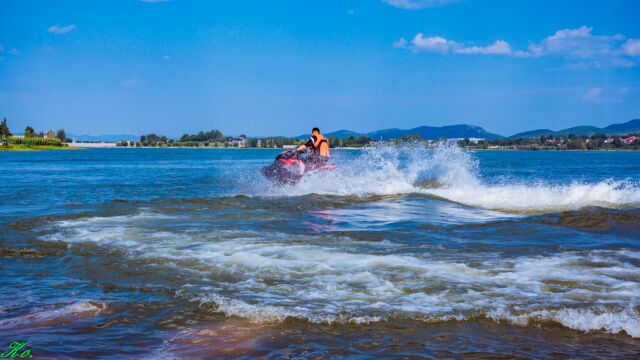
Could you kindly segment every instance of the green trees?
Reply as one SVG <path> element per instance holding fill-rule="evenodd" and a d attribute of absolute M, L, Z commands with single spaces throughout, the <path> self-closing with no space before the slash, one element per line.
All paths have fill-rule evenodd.
<path fill-rule="evenodd" d="M 142 135 L 139 140 L 140 145 L 145 147 L 150 146 L 189 147 L 238 147 L 238 140 L 225 136 L 220 130 L 212 130 L 210 131 L 200 131 L 194 134 L 183 134 L 179 139 L 175 140 L 154 133 L 150 134 Z M 263 138 L 247 137 L 244 133 L 239 136 L 245 139 L 247 147 L 279 148 L 288 145 L 299 145 L 304 142 L 298 138 L 278 137 L 267 137 Z M 330 142 L 331 146 L 348 147 L 362 147 L 372 142 L 368 137 L 364 136 L 356 137 L 352 136 L 348 138 L 340 139 L 336 137 L 331 137 Z"/>
<path fill-rule="evenodd" d="M 167 137 L 163 135 L 159 136 L 153 133 L 152 134 L 142 135 L 140 138 L 140 143 L 144 146 L 164 146 L 172 142 Z"/>
<path fill-rule="evenodd" d="M 33 137 L 35 133 L 35 131 L 31 126 L 27 126 L 24 131 L 24 136 L 27 137 Z"/>
<path fill-rule="evenodd" d="M 220 142 L 225 140 L 225 138 L 222 132 L 218 130 L 214 130 L 213 133 L 213 140 L 216 141 Z"/>
<path fill-rule="evenodd" d="M 16 145 L 25 145 L 30 147 L 45 146 L 49 146 L 62 147 L 63 145 L 59 139 L 55 138 L 34 137 L 12 138 L 10 139 L 10 143 Z"/>
<path fill-rule="evenodd" d="M 416 142 L 423 141 L 424 141 L 424 139 L 421 135 L 417 134 L 406 134 L 408 135 L 404 135 L 398 138 L 396 138 L 396 143 Z"/>
<path fill-rule="evenodd" d="M 225 142 L 226 138 L 221 131 L 217 130 L 212 130 L 210 131 L 201 131 L 196 134 L 188 135 L 190 134 L 184 134 L 180 137 L 179 141 L 184 143 L 189 142 L 203 142 L 207 141 L 212 142 Z"/>
<path fill-rule="evenodd" d="M 347 138 L 338 138 L 334 136 L 329 138 L 329 142 L 331 147 L 362 147 L 367 145 L 372 141 L 366 136 L 361 136 L 357 137 L 351 136 Z"/>
<path fill-rule="evenodd" d="M 10 137 L 12 135 L 8 127 L 6 118 L 3 118 L 2 122 L 0 122 L 0 136 L 6 137 Z"/>
<path fill-rule="evenodd" d="M 66 133 L 64 129 L 58 129 L 56 133 L 56 139 L 57 137 L 60 141 L 65 142 L 67 140 L 66 135 Z"/>
<path fill-rule="evenodd" d="M 140 137 L 140 141 L 141 146 L 159 146 L 192 147 L 199 147 L 203 144 L 205 147 L 214 146 L 220 146 L 228 140 L 219 130 L 212 130 L 210 131 L 200 131 L 195 134 L 184 134 L 177 140 L 170 139 L 166 136 L 162 135 L 158 135 L 154 133 L 143 135 Z"/>
<path fill-rule="evenodd" d="M 580 136 L 570 135 L 567 140 L 567 148 L 571 150 L 586 150 L 587 148 L 586 136 Z"/>
<path fill-rule="evenodd" d="M 616 135 L 594 134 L 590 136 L 571 134 L 565 137 L 555 136 L 541 136 L 538 138 L 517 138 L 515 139 L 507 138 L 491 140 L 481 140 L 476 144 L 472 144 L 466 139 L 459 141 L 458 145 L 468 148 L 477 149 L 495 148 L 500 149 L 531 150 L 610 150 L 614 149 L 629 150 L 640 150 L 640 141 L 636 142 L 629 138 L 634 134 L 629 134 L 620 136 Z"/>
<path fill-rule="evenodd" d="M 7 140 L 11 135 L 10 131 L 8 127 L 6 118 L 3 118 L 2 122 L 0 124 L 0 141 L 2 146 L 7 146 L 8 144 Z"/>

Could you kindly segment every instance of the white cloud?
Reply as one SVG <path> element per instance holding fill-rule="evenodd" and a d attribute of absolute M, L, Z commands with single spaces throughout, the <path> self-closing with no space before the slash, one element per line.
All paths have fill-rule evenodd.
<path fill-rule="evenodd" d="M 462 46 L 453 50 L 460 54 L 471 54 L 494 55 L 510 55 L 512 52 L 510 45 L 506 41 L 500 40 L 496 40 L 493 44 L 485 47 L 480 47 L 476 46 L 466 47 Z"/>
<path fill-rule="evenodd" d="M 590 59 L 596 57 L 608 56 L 613 55 L 619 51 L 616 44 L 625 38 L 619 34 L 610 36 L 592 35 L 592 27 L 582 26 L 577 29 L 563 29 L 537 43 L 531 44 L 528 52 L 531 56 L 558 55 L 578 59 Z"/>
<path fill-rule="evenodd" d="M 629 57 L 633 56 L 635 48 L 634 40 L 630 39 L 624 44 L 625 36 L 620 34 L 608 35 L 594 35 L 592 27 L 582 26 L 576 29 L 566 29 L 560 30 L 539 42 L 530 44 L 527 50 L 517 52 L 516 56 L 523 57 L 539 57 L 546 56 L 563 58 L 572 61 L 567 67 L 574 69 L 583 69 L 607 67 L 631 67 L 636 65 Z M 640 44 L 638 44 L 638 51 L 640 54 Z"/>
<path fill-rule="evenodd" d="M 421 33 L 419 33 L 412 39 L 410 47 L 404 39 L 402 38 L 395 42 L 393 46 L 400 47 L 406 47 L 410 48 L 414 51 L 419 51 L 432 52 L 444 54 L 446 53 L 465 54 L 498 55 L 510 55 L 512 51 L 510 46 L 506 41 L 500 40 L 495 41 L 493 44 L 486 46 L 465 46 L 464 44 L 438 36 L 426 37 Z"/>
<path fill-rule="evenodd" d="M 383 0 L 383 2 L 395 7 L 403 9 L 413 10 L 444 6 L 452 3 L 462 1 L 460 0 Z"/>
<path fill-rule="evenodd" d="M 631 56 L 640 56 L 640 39 L 629 39 L 623 44 L 623 49 L 626 55 Z"/>
<path fill-rule="evenodd" d="M 48 28 L 47 31 L 50 33 L 57 34 L 64 34 L 68 33 L 76 28 L 76 26 L 72 24 L 72 25 L 63 26 L 55 25 Z"/>
<path fill-rule="evenodd" d="M 532 42 L 526 49 L 514 50 L 507 41 L 498 39 L 489 46 L 471 46 L 438 36 L 426 37 L 421 33 L 416 34 L 409 45 L 403 37 L 394 43 L 394 46 L 409 49 L 415 52 L 423 51 L 444 54 L 448 53 L 461 54 L 494 55 L 501 55 L 522 58 L 534 58 L 546 56 L 563 58 L 572 62 L 566 67 L 575 69 L 601 67 L 631 67 L 636 65 L 632 58 L 640 56 L 640 39 L 628 39 L 625 43 L 625 38 L 622 34 L 608 35 L 594 35 L 592 27 L 582 26 L 576 29 L 562 29 L 538 42 Z"/>
<path fill-rule="evenodd" d="M 413 49 L 417 51 L 424 51 L 442 53 L 447 53 L 455 43 L 446 39 L 442 37 L 437 36 L 431 37 L 424 37 L 423 33 L 419 33 L 413 38 L 412 43 Z"/>

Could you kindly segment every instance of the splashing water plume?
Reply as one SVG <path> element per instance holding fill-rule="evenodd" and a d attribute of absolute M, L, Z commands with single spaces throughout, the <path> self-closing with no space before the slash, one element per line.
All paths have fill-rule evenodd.
<path fill-rule="evenodd" d="M 369 147 L 356 156 L 336 155 L 333 160 L 338 167 L 335 171 L 317 173 L 303 178 L 299 183 L 276 188 L 271 185 L 266 193 L 277 196 L 299 196 L 309 194 L 348 196 L 392 195 L 413 193 L 430 195 L 469 206 L 509 212 L 547 212 L 573 210 L 589 206 L 597 206 L 607 208 L 625 208 L 640 205 L 640 187 L 630 180 L 624 181 L 607 180 L 595 183 L 573 182 L 569 184 L 553 185 L 542 183 L 526 183 L 508 179 L 494 185 L 482 180 L 478 170 L 478 162 L 472 153 L 453 145 L 431 148 L 419 143 L 402 145 L 385 144 Z M 428 188 L 418 186 L 425 179 L 439 185 Z"/>
<path fill-rule="evenodd" d="M 478 164 L 470 154 L 454 146 L 446 146 L 435 148 L 429 148 L 419 142 L 401 145 L 382 144 L 366 148 L 358 155 L 339 153 L 335 154 L 332 160 L 337 166 L 336 170 L 316 173 L 311 176 L 305 176 L 298 184 L 283 187 L 270 189 L 274 195 L 299 196 L 313 193 L 327 195 L 352 196 L 387 195 L 406 194 L 420 192 L 420 188 L 416 187 L 416 183 L 422 179 L 431 179 L 452 180 L 456 178 L 464 178 L 475 182 L 474 172 Z"/>

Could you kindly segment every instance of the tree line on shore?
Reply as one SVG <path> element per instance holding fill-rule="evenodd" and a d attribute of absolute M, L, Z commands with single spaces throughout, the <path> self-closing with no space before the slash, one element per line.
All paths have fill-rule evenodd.
<path fill-rule="evenodd" d="M 36 131 L 33 127 L 29 126 L 25 128 L 23 136 L 14 136 L 9 129 L 6 118 L 4 118 L 0 123 L 0 140 L 2 146 L 14 145 L 35 146 L 62 146 L 66 143 L 72 141 L 66 137 L 66 133 L 64 129 L 60 129 L 55 132 L 53 130 L 49 130 L 46 132 L 40 131 Z"/>
<path fill-rule="evenodd" d="M 503 149 L 526 150 L 611 150 L 615 149 L 632 150 L 640 150 L 640 134 L 618 135 L 594 134 L 590 136 L 573 134 L 566 136 L 545 136 L 525 138 L 477 139 L 464 139 L 456 141 L 459 146 L 469 149 Z M 285 146 L 297 146 L 307 141 L 299 138 L 281 137 L 265 137 L 261 138 L 244 136 L 234 137 L 225 136 L 220 130 L 203 131 L 193 134 L 183 134 L 179 139 L 171 139 L 166 136 L 153 133 L 141 136 L 138 141 L 121 141 L 116 144 L 121 147 L 222 147 L 281 148 Z M 65 130 L 36 131 L 33 127 L 27 126 L 22 137 L 12 135 L 5 117 L 0 123 L 0 138 L 2 146 L 12 145 L 35 146 L 62 146 L 71 141 L 67 138 Z M 374 142 L 366 136 L 339 138 L 332 136 L 329 140 L 331 147 L 363 147 Z M 390 141 L 398 143 L 426 141 L 419 135 L 406 135 Z M 447 139 L 441 139 L 438 143 Z"/>
<path fill-rule="evenodd" d="M 600 150 L 617 149 L 640 150 L 640 135 L 612 136 L 601 134 L 595 134 L 590 136 L 573 134 L 565 137 L 553 135 L 527 138 L 475 139 L 468 139 L 456 140 L 459 146 L 469 149 L 503 149 L 526 150 Z M 120 141 L 117 146 L 134 147 L 239 147 L 262 148 L 280 148 L 287 145 L 292 146 L 299 145 L 307 141 L 299 138 L 277 137 L 269 137 L 259 138 L 242 135 L 236 138 L 225 136 L 219 129 L 205 132 L 201 131 L 195 134 L 185 134 L 175 140 L 162 135 L 150 134 L 141 136 L 139 141 Z M 375 142 L 366 136 L 342 138 L 333 136 L 329 138 L 330 147 L 363 147 Z M 417 134 L 410 134 L 388 141 L 394 143 L 420 142 L 428 140 Z M 448 141 L 444 138 L 430 142 L 435 144 Z"/>
<path fill-rule="evenodd" d="M 158 135 L 154 133 L 142 135 L 138 141 L 121 141 L 116 144 L 121 147 L 223 147 L 227 148 L 232 147 L 249 148 L 281 148 L 284 146 L 294 146 L 302 144 L 306 141 L 298 138 L 282 137 L 248 137 L 243 134 L 238 137 L 225 136 L 220 130 L 212 130 L 210 131 L 201 131 L 195 134 L 185 134 L 177 139 L 172 139 L 164 135 Z M 352 137 L 348 138 L 344 138 L 330 137 L 329 141 L 332 147 L 361 147 L 366 145 L 372 141 L 365 136 L 359 137 Z"/>
<path fill-rule="evenodd" d="M 544 136 L 528 138 L 507 138 L 491 140 L 485 139 L 474 141 L 467 139 L 460 140 L 458 144 L 463 147 L 470 149 L 502 149 L 525 150 L 612 150 L 616 149 L 631 150 L 640 150 L 640 134 L 631 134 L 623 136 L 613 136 L 602 134 L 595 134 L 590 136 L 582 135 L 574 135 L 572 134 L 565 137 L 557 136 Z"/>

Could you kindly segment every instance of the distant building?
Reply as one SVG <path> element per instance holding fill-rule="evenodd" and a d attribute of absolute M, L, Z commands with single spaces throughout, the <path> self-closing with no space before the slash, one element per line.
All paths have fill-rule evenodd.
<path fill-rule="evenodd" d="M 636 141 L 639 141 L 640 143 L 640 136 L 630 136 L 626 138 L 620 138 L 621 142 L 627 145 L 631 144 Z"/>
<path fill-rule="evenodd" d="M 470 143 L 475 144 L 479 144 L 477 143 L 486 139 L 484 138 L 448 138 L 445 140 L 447 144 L 453 143 L 457 143 L 466 139 L 468 139 Z"/>
<path fill-rule="evenodd" d="M 246 146 L 246 138 L 243 136 L 236 138 L 232 138 L 230 141 L 230 145 L 236 147 L 241 148 L 245 148 Z"/>
<path fill-rule="evenodd" d="M 261 148 L 262 146 L 261 140 L 259 139 L 257 139 L 256 147 Z"/>

